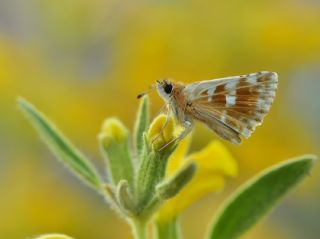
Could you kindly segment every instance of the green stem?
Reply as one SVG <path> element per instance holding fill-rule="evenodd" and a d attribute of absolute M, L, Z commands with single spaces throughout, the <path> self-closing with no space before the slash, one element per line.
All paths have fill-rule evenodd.
<path fill-rule="evenodd" d="M 147 223 L 142 221 L 133 219 L 131 222 L 131 223 L 133 234 L 134 239 L 147 239 Z"/>
<path fill-rule="evenodd" d="M 182 237 L 179 228 L 179 220 L 178 218 L 174 218 L 167 222 L 159 222 L 159 220 L 156 224 L 156 239 L 181 239 Z"/>

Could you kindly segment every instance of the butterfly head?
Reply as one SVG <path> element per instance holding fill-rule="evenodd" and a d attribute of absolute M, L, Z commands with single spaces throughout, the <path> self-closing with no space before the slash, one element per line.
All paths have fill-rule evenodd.
<path fill-rule="evenodd" d="M 166 79 L 162 80 L 157 80 L 156 85 L 156 87 L 157 91 L 161 98 L 163 98 L 166 102 L 170 97 L 174 87 L 173 86 L 172 82 L 169 80 Z"/>

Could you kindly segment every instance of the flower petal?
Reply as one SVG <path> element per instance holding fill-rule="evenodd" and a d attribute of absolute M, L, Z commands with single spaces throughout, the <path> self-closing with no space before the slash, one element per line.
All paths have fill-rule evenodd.
<path fill-rule="evenodd" d="M 216 192 L 221 190 L 225 184 L 224 176 L 216 174 L 218 175 L 196 175 L 189 183 L 177 196 L 173 198 L 168 200 L 160 210 L 158 214 L 158 220 L 164 222 L 169 220 L 175 217 L 195 201 L 207 194 L 211 192 Z"/>
<path fill-rule="evenodd" d="M 235 160 L 227 148 L 219 141 L 213 141 L 208 144 L 205 148 L 198 152 L 192 154 L 188 156 L 188 160 L 195 160 L 197 163 L 199 168 L 203 168 L 207 171 L 223 174 L 229 176 L 236 176 L 238 172 L 238 166 Z"/>
<path fill-rule="evenodd" d="M 172 117 L 170 117 L 166 125 L 167 116 L 163 114 L 161 114 L 155 118 L 152 122 L 149 129 L 147 136 L 149 143 L 153 142 L 153 147 L 156 151 L 160 149 L 174 138 L 175 125 L 174 121 Z M 161 132 L 162 130 L 162 134 L 160 134 Z"/>
<path fill-rule="evenodd" d="M 200 151 L 191 155 L 183 162 L 181 158 L 185 155 L 186 146 L 182 144 L 180 149 L 175 156 L 173 155 L 170 163 L 172 168 L 168 168 L 169 174 L 177 170 L 179 166 L 174 160 L 179 160 L 180 166 L 193 160 L 197 163 L 197 171 L 192 179 L 177 196 L 167 201 L 158 213 L 158 221 L 166 221 L 175 217 L 191 204 L 208 193 L 220 191 L 225 186 L 225 176 L 235 176 L 238 171 L 237 163 L 224 145 L 218 141 L 213 141 Z"/>
<path fill-rule="evenodd" d="M 185 157 L 187 153 L 191 142 L 192 136 L 192 134 L 189 134 L 189 135 L 179 142 L 179 144 L 176 149 L 171 155 L 169 159 L 166 171 L 166 178 L 170 177 L 184 165 Z"/>

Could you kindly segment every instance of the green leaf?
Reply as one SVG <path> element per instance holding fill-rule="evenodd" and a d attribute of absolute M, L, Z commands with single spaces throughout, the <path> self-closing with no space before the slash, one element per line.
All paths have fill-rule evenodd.
<path fill-rule="evenodd" d="M 116 190 L 114 186 L 110 184 L 107 183 L 103 185 L 103 189 L 104 193 L 103 194 L 105 198 L 105 199 L 112 209 L 121 216 L 125 217 L 124 213 L 123 215 L 123 210 L 122 210 L 120 205 L 119 204 L 116 193 Z"/>
<path fill-rule="evenodd" d="M 55 126 L 54 124 L 49 121 L 46 117 L 31 104 L 25 100 L 19 97 L 18 102 L 21 109 L 38 132 L 41 137 L 50 150 L 66 165 L 81 179 L 88 184 L 94 188 L 100 190 L 102 182 L 98 174 L 94 168 L 83 154 L 72 145 Z"/>
<path fill-rule="evenodd" d="M 129 185 L 127 181 L 126 180 L 122 180 L 118 183 L 117 188 L 117 192 L 116 197 L 119 204 L 124 211 L 125 212 L 127 212 L 127 214 L 134 213 L 135 211 L 134 202 L 131 194 Z"/>
<path fill-rule="evenodd" d="M 283 196 L 292 188 L 306 176 L 308 175 L 315 161 L 316 157 L 312 155 L 306 155 L 295 159 L 289 160 L 266 170 L 244 184 L 225 204 L 221 209 L 212 225 L 207 238 L 214 239 L 228 239 L 237 238 L 256 223 L 259 219 L 275 206 L 279 199 Z"/>
<path fill-rule="evenodd" d="M 194 175 L 196 171 L 196 165 L 193 161 L 184 167 L 169 179 L 157 185 L 156 190 L 158 195 L 160 199 L 165 200 L 169 199 L 173 197 L 179 193 L 184 187 L 186 185 L 187 185 Z"/>
<path fill-rule="evenodd" d="M 137 115 L 135 123 L 134 132 L 134 142 L 138 156 L 141 154 L 143 147 L 144 143 L 143 142 L 143 133 L 147 130 L 149 123 L 149 100 L 148 96 L 143 96 L 145 97 L 142 97 Z"/>

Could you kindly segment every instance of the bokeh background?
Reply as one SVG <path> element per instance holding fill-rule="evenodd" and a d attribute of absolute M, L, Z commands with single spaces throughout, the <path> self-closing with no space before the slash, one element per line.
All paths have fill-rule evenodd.
<path fill-rule="evenodd" d="M 168 76 L 185 83 L 214 78 L 266 70 L 278 72 L 280 79 L 279 91 L 274 105 L 260 128 L 239 148 L 226 143 L 239 162 L 240 174 L 237 179 L 230 179 L 224 192 L 205 197 L 185 211 L 182 218 L 184 238 L 191 239 L 201 238 L 218 205 L 242 182 L 268 166 L 296 155 L 308 153 L 319 153 L 320 127 L 320 80 L 320 2 L 316 0 L 254 1 L 230 1 L 152 0 L 130 1 L 102 0 L 69 0 L 65 1 L 47 0 L 0 0 L 0 235 L 1 239 L 18 239 L 46 232 L 62 232 L 80 239 L 130 238 L 130 228 L 106 206 L 102 198 L 77 180 L 53 158 L 18 110 L 15 101 L 17 96 L 24 96 L 47 114 L 93 161 L 100 171 L 104 171 L 103 161 L 99 153 L 96 136 L 105 117 L 117 116 L 123 120 L 128 127 L 132 128 L 138 101 L 135 97 L 157 79 Z M 320 239 L 320 165 L 309 178 L 285 199 L 283 203 L 261 223 L 245 235 L 243 239 Z M 198 150 L 216 136 L 203 127 L 197 126 L 191 150 Z M 154 117 L 163 104 L 156 94 L 152 94 L 152 112 Z"/>

